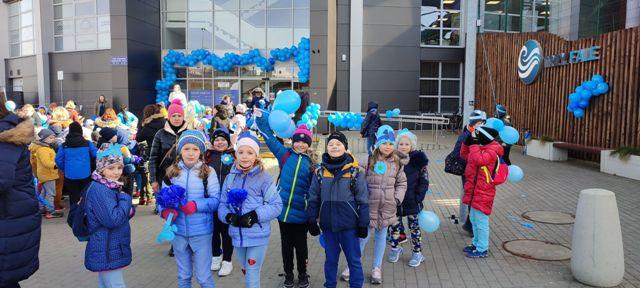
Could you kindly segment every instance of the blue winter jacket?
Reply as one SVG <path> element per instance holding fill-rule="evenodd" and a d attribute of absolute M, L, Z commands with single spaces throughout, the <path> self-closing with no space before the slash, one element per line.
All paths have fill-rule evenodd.
<path fill-rule="evenodd" d="M 323 163 L 321 164 L 322 174 L 322 182 L 314 173 L 309 192 L 309 204 L 307 212 L 309 222 L 315 222 L 319 220 L 319 226 L 324 231 L 338 232 L 346 230 L 355 229 L 358 227 L 369 227 L 369 210 L 367 185 L 364 171 L 358 170 L 355 189 L 352 192 L 351 185 L 351 174 L 352 168 L 359 169 L 357 160 L 352 156 L 348 155 L 343 163 L 337 164 L 329 164 L 326 160 L 329 156 L 325 153 L 323 156 Z"/>
<path fill-rule="evenodd" d="M 80 179 L 84 179 L 90 176 L 92 172 L 91 167 L 91 159 L 96 159 L 97 148 L 92 142 L 86 141 L 86 146 L 75 147 L 71 147 L 65 144 L 61 145 L 58 149 L 55 159 L 56 164 L 61 171 L 62 169 L 65 178 L 75 180 Z"/>
<path fill-rule="evenodd" d="M 221 194 L 220 202 L 221 202 L 218 213 L 219 218 L 223 223 L 228 224 L 225 218 L 227 214 L 232 213 L 243 215 L 252 211 L 255 211 L 258 217 L 258 222 L 249 228 L 242 228 L 231 225 L 229 228 L 229 233 L 234 247 L 249 247 L 267 245 L 268 243 L 271 231 L 270 222 L 277 217 L 281 213 L 283 204 L 281 199 L 277 194 L 277 189 L 273 181 L 273 177 L 259 166 L 254 167 L 246 173 L 238 169 L 234 163 L 234 166 L 225 180 Z M 227 201 L 227 195 L 228 191 L 235 188 L 242 188 L 248 191 L 247 199 L 243 202 L 240 213 L 236 213 L 234 209 Z"/>
<path fill-rule="evenodd" d="M 31 121 L 25 121 L 12 113 L 0 119 L 0 169 L 0 216 L 0 287 L 18 283 L 32 275 L 39 267 L 38 253 L 41 235 L 41 216 L 36 198 L 29 150 L 27 145 L 33 141 L 34 133 L 34 127 Z"/>
<path fill-rule="evenodd" d="M 190 237 L 204 235 L 213 233 L 214 225 L 214 216 L 220 202 L 220 188 L 217 176 L 215 170 L 211 169 L 207 179 L 207 183 L 209 198 L 205 198 L 204 189 L 204 181 L 199 176 L 203 163 L 199 162 L 191 168 L 187 168 L 182 161 L 178 164 L 181 170 L 180 176 L 169 179 L 171 183 L 182 187 L 186 189 L 186 201 L 195 201 L 197 208 L 196 213 L 189 215 L 184 214 L 181 210 L 178 210 L 178 215 L 174 222 L 178 229 L 176 234 L 185 237 Z M 164 207 L 159 207 L 161 212 Z M 167 185 L 163 183 L 163 188 Z"/>
<path fill-rule="evenodd" d="M 466 166 L 467 161 L 461 158 L 460 156 L 460 152 L 462 145 L 468 137 L 471 137 L 471 133 L 468 129 L 467 126 L 465 126 L 462 133 L 461 133 L 457 139 L 452 154 L 459 158 L 457 159 Z"/>
<path fill-rule="evenodd" d="M 126 111 L 127 119 L 129 121 L 125 121 L 124 118 L 123 113 L 121 112 L 117 114 L 117 116 L 122 124 L 128 127 L 132 128 L 136 128 L 138 122 L 138 118 L 132 113 L 128 111 Z"/>
<path fill-rule="evenodd" d="M 313 173 L 313 164 L 311 159 L 308 155 L 295 152 L 292 148 L 288 148 L 281 144 L 274 135 L 270 128 L 266 117 L 257 118 L 258 127 L 267 145 L 278 161 L 280 169 L 280 179 L 278 185 L 280 189 L 279 193 L 283 203 L 283 209 L 278 219 L 283 222 L 300 224 L 301 223 L 306 223 L 307 219 L 306 213 L 307 207 L 308 191 L 310 186 Z M 289 155 L 286 160 L 285 155 Z"/>
<path fill-rule="evenodd" d="M 129 222 L 132 207 L 131 198 L 127 193 L 121 193 L 115 189 L 111 189 L 104 185 L 96 181 L 92 181 L 85 197 L 88 229 L 93 232 L 90 236 L 85 251 L 85 267 L 92 272 L 104 271 L 118 269 L 129 265 L 132 260 L 132 254 L 130 245 L 131 241 L 131 232 Z"/>

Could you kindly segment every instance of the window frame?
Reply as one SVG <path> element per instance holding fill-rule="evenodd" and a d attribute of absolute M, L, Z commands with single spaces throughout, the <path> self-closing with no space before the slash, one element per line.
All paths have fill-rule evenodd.
<path fill-rule="evenodd" d="M 433 13 L 438 13 L 438 19 L 435 21 L 439 22 L 439 27 L 426 26 L 423 30 L 422 15 L 423 11 L 423 7 L 434 7 L 432 6 L 420 6 L 420 34 L 419 41 L 420 47 L 455 48 L 465 48 L 464 19 L 464 14 L 463 9 L 458 10 L 452 9 L 447 9 L 444 7 L 445 5 L 443 0 L 439 0 L 440 6 Z M 457 12 L 460 16 L 460 27 L 454 28 L 444 27 L 444 23 L 441 19 Z M 422 37 L 422 32 L 427 30 L 438 31 L 439 36 L 437 45 L 431 44 L 424 44 Z M 458 45 L 443 45 L 445 32 L 449 32 L 458 31 L 459 38 Z M 463 8 L 464 0 L 460 0 L 460 7 Z"/>
<path fill-rule="evenodd" d="M 422 77 L 422 71 L 420 71 L 420 77 L 419 75 L 420 89 L 418 99 L 420 103 L 420 99 L 425 98 L 437 99 L 437 108 L 435 114 L 442 115 L 452 115 L 457 112 L 442 112 L 442 99 L 458 99 L 458 104 L 457 113 L 462 109 L 463 93 L 463 89 L 464 71 L 463 67 L 464 63 L 459 62 L 425 61 L 421 61 L 421 70 L 422 68 L 422 63 L 438 63 L 438 72 L 437 77 Z M 459 86 L 459 93 L 457 96 L 451 95 L 442 95 L 442 81 L 458 81 Z M 433 81 L 437 81 L 438 85 L 438 90 L 437 95 L 424 95 L 422 92 L 421 85 L 422 81 L 426 81 L 428 80 Z M 459 78 L 443 77 L 443 64 L 458 64 Z M 420 113 L 430 113 L 428 112 L 423 112 L 420 106 L 418 102 L 419 108 Z"/>
<path fill-rule="evenodd" d="M 66 18 L 63 14 L 61 18 L 56 18 L 55 12 L 53 15 L 52 22 L 54 29 L 52 37 L 53 39 L 53 53 L 60 53 L 82 51 L 107 50 L 111 49 L 110 10 L 107 9 L 106 13 L 98 14 L 98 0 L 78 0 L 74 1 L 54 1 L 52 5 L 54 10 L 58 7 L 66 5 L 71 5 L 71 15 Z M 94 31 L 90 32 L 85 32 L 79 33 L 77 22 L 86 19 L 92 19 L 94 24 Z M 95 46 L 91 48 L 81 49 L 78 48 L 78 37 L 85 37 L 88 36 L 94 36 Z M 78 4 L 93 3 L 93 10 L 92 14 L 79 16 L 76 15 L 77 7 Z M 55 28 L 58 23 L 63 23 L 69 20 L 73 26 L 72 32 L 67 34 L 63 29 L 62 34 L 58 34 Z M 56 42 L 60 38 L 63 42 L 65 38 L 73 38 L 73 49 L 68 49 L 63 46 L 62 49 L 57 49 Z M 109 31 L 100 32 L 100 19 L 109 19 Z M 105 36 L 108 35 L 104 40 L 108 39 L 108 43 L 104 44 L 101 40 L 101 36 Z M 110 3 L 106 2 L 110 9 Z"/>
<path fill-rule="evenodd" d="M 19 1 L 8 4 L 7 13 L 7 29 L 8 37 L 7 39 L 9 58 L 15 58 L 34 55 L 36 54 L 35 35 L 35 26 L 33 14 L 33 0 L 28 0 L 31 6 L 24 10 L 23 11 L 26 1 Z M 23 18 L 27 14 L 31 14 L 31 24 L 23 26 Z M 31 29 L 30 38 L 29 40 L 24 40 L 23 33 L 24 29 Z M 23 47 L 29 44 L 32 46 L 30 53 L 25 54 Z M 13 17 L 16 19 L 16 26 L 12 28 L 10 24 Z M 17 35 L 15 41 L 12 41 L 11 34 Z M 17 48 L 17 52 L 15 55 L 12 45 Z"/>

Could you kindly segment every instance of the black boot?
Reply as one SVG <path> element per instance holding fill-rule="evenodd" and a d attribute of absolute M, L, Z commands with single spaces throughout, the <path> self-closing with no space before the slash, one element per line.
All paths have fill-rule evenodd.
<path fill-rule="evenodd" d="M 174 251 L 172 245 L 168 253 L 169 258 L 170 257 L 174 257 Z"/>
<path fill-rule="evenodd" d="M 470 219 L 468 217 L 467 219 L 462 227 L 467 233 L 468 231 L 469 236 L 472 237 L 473 237 L 473 227 Z"/>
<path fill-rule="evenodd" d="M 305 288 L 309 287 L 309 275 L 307 274 L 299 274 L 298 281 L 298 287 L 301 288 Z"/>
<path fill-rule="evenodd" d="M 286 274 L 285 276 L 285 280 L 283 286 L 285 288 L 293 288 L 294 286 L 294 277 L 293 273 L 289 274 Z"/>

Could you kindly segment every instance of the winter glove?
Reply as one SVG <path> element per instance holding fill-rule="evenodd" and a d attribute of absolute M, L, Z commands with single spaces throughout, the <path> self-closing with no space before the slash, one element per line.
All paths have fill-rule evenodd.
<path fill-rule="evenodd" d="M 172 219 L 170 220 L 172 223 L 176 219 L 178 215 L 178 211 L 174 209 L 168 208 L 164 208 L 161 213 L 161 217 L 166 220 L 169 221 L 168 217 L 170 213 L 173 213 Z"/>
<path fill-rule="evenodd" d="M 230 225 L 238 227 L 238 218 L 237 214 L 233 213 L 228 213 L 225 217 L 225 221 Z"/>
<path fill-rule="evenodd" d="M 311 236 L 316 236 L 320 235 L 321 232 L 319 227 L 316 221 L 314 221 L 308 223 L 308 229 Z"/>
<path fill-rule="evenodd" d="M 368 227 L 358 227 L 357 230 L 357 235 L 358 237 L 363 239 L 367 237 L 368 233 Z"/>
<path fill-rule="evenodd" d="M 251 212 L 245 214 L 241 216 L 238 220 L 239 227 L 248 228 L 252 227 L 254 224 L 258 223 L 258 216 L 256 212 L 255 211 L 251 211 Z"/>
<path fill-rule="evenodd" d="M 195 202 L 196 201 L 189 201 L 184 205 L 179 208 L 187 215 L 190 215 L 196 212 L 197 210 L 197 206 Z"/>

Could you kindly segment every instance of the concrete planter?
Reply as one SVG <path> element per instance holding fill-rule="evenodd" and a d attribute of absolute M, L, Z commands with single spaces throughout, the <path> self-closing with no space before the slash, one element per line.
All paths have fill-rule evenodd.
<path fill-rule="evenodd" d="M 542 142 L 538 140 L 530 140 L 527 144 L 527 155 L 537 158 L 553 161 L 566 161 L 568 158 L 568 150 L 564 149 L 554 148 L 553 146 L 553 142 Z"/>
<path fill-rule="evenodd" d="M 629 158 L 624 160 L 619 158 L 617 155 L 611 156 L 610 154 L 613 150 L 602 150 L 601 153 L 600 171 L 606 173 L 616 175 L 633 179 L 640 180 L 640 156 L 631 155 Z"/>

